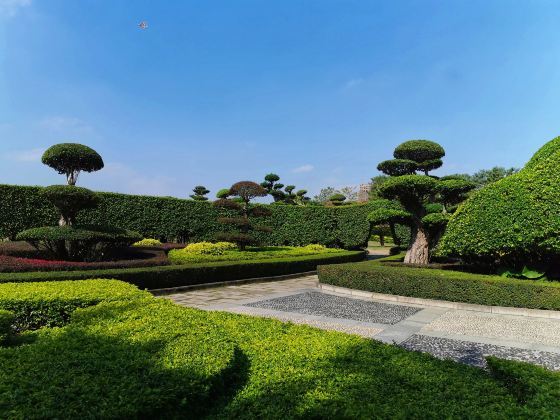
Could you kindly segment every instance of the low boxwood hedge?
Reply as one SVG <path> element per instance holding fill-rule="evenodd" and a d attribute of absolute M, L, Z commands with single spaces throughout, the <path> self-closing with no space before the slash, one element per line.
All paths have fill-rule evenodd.
<path fill-rule="evenodd" d="M 553 282 L 511 279 L 498 276 L 486 275 L 455 271 L 401 266 L 386 266 L 380 260 L 373 262 L 366 262 L 354 264 L 324 265 L 318 268 L 319 282 L 336 286 L 373 292 L 422 298 L 443 300 L 484 305 L 518 307 L 538 309 L 560 310 L 560 282 Z"/>
<path fill-rule="evenodd" d="M 0 284 L 0 310 L 9 310 L 16 316 L 14 325 L 19 331 L 47 326 L 51 327 L 63 325 L 67 322 L 71 314 L 75 309 L 91 306 L 104 301 L 119 301 L 150 296 L 147 292 L 141 291 L 132 285 L 114 280 L 101 280 L 97 279 L 77 282 L 68 282 L 16 283 L 10 283 Z"/>
<path fill-rule="evenodd" d="M 149 296 L 131 300 L 126 293 L 122 300 L 106 301 L 74 312 L 69 323 L 61 327 L 25 332 L 30 344 L 0 348 L 0 418 L 237 418 L 241 419 L 338 418 L 556 418 L 560 410 L 560 375 L 532 365 L 490 359 L 490 372 L 350 335 L 271 320 L 220 312 L 210 312 L 180 307 L 169 301 Z M 49 302 L 56 288 L 38 289 L 33 299 Z M 66 282 L 55 285 L 67 290 L 87 283 L 83 293 L 96 286 L 94 282 Z M 30 294 L 22 293 L 13 300 L 24 302 Z"/>
<path fill-rule="evenodd" d="M 347 262 L 360 261 L 365 258 L 365 251 L 344 251 L 334 254 L 318 255 L 237 262 L 217 262 L 170 266 L 165 266 L 119 269 L 113 269 L 61 272 L 0 273 L 0 283 L 9 282 L 31 282 L 90 279 L 95 278 L 109 278 L 121 280 L 134 284 L 143 289 L 156 289 L 234 280 L 291 274 L 315 270 L 319 264 L 335 264 Z"/>

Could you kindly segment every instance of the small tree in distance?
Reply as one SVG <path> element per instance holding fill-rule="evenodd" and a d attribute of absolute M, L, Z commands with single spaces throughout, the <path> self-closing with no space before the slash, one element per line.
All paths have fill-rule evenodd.
<path fill-rule="evenodd" d="M 104 167 L 104 163 L 101 157 L 96 151 L 89 147 L 81 144 L 73 143 L 61 143 L 52 146 L 45 151 L 42 157 L 42 163 L 58 171 L 58 173 L 66 175 L 68 185 L 75 185 L 81 171 L 92 172 L 102 169 Z"/>
<path fill-rule="evenodd" d="M 236 243 L 241 250 L 245 250 L 247 245 L 256 243 L 256 239 L 251 235 L 251 231 L 256 231 L 271 232 L 270 228 L 253 224 L 251 219 L 270 215 L 270 211 L 264 207 L 260 206 L 251 206 L 250 203 L 253 198 L 266 196 L 268 194 L 266 189 L 260 185 L 250 181 L 241 181 L 233 185 L 229 190 L 229 198 L 223 198 L 219 199 L 214 202 L 215 206 L 228 209 L 237 213 L 237 217 L 222 217 L 218 218 L 218 222 L 223 224 L 233 226 L 238 231 L 234 233 L 219 233 L 218 239 Z"/>
<path fill-rule="evenodd" d="M 329 200 L 329 203 L 335 206 L 338 206 L 343 204 L 346 199 L 346 196 L 340 193 L 337 193 L 330 196 L 328 202 Z"/>
<path fill-rule="evenodd" d="M 197 201 L 207 201 L 208 197 L 205 196 L 210 192 L 206 187 L 199 185 L 200 186 L 196 186 L 193 190 L 194 194 L 189 196 L 194 200 Z"/>
<path fill-rule="evenodd" d="M 224 199 L 228 197 L 230 194 L 230 189 L 228 188 L 224 188 L 226 189 L 220 189 L 216 194 L 216 198 L 220 199 Z"/>

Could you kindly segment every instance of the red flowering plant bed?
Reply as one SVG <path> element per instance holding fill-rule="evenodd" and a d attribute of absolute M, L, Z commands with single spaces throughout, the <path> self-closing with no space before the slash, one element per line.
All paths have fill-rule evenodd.
<path fill-rule="evenodd" d="M 0 272 L 19 272 L 42 271 L 63 271 L 97 269 L 145 267 L 154 266 L 168 265 L 169 263 L 164 249 L 144 248 L 128 248 L 124 250 L 118 255 L 114 256 L 112 260 L 108 261 L 85 262 L 67 261 L 62 261 L 47 259 L 44 253 L 35 249 L 31 246 L 24 242 L 5 242 L 0 245 Z"/>

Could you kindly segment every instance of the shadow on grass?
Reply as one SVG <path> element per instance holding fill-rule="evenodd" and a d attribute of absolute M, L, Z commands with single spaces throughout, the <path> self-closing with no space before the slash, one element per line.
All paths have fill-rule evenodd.
<path fill-rule="evenodd" d="M 244 353 L 232 343 L 217 349 L 201 346 L 184 336 L 157 338 L 157 334 L 150 334 L 156 338 L 139 339 L 132 330 L 130 335 L 110 336 L 97 331 L 70 324 L 66 327 L 39 330 L 31 334 L 36 340 L 30 344 L 13 347 L 0 348 L 0 418 L 201 418 L 220 405 L 225 405 L 245 383 L 248 377 L 249 363 Z"/>

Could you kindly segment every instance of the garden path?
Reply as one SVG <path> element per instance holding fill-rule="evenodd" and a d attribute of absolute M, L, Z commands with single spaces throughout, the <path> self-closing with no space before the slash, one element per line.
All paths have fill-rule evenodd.
<path fill-rule="evenodd" d="M 166 296 L 180 305 L 208 310 L 218 310 L 277 319 L 284 321 L 354 334 L 388 343 L 396 344 L 410 350 L 427 352 L 439 358 L 446 358 L 481 367 L 485 366 L 485 356 L 494 355 L 498 357 L 535 363 L 555 370 L 560 370 L 560 319 L 518 316 L 471 310 L 461 310 L 425 305 L 397 303 L 378 299 L 362 298 L 319 289 L 317 275 L 310 275 L 287 280 L 227 286 L 177 293 Z"/>

